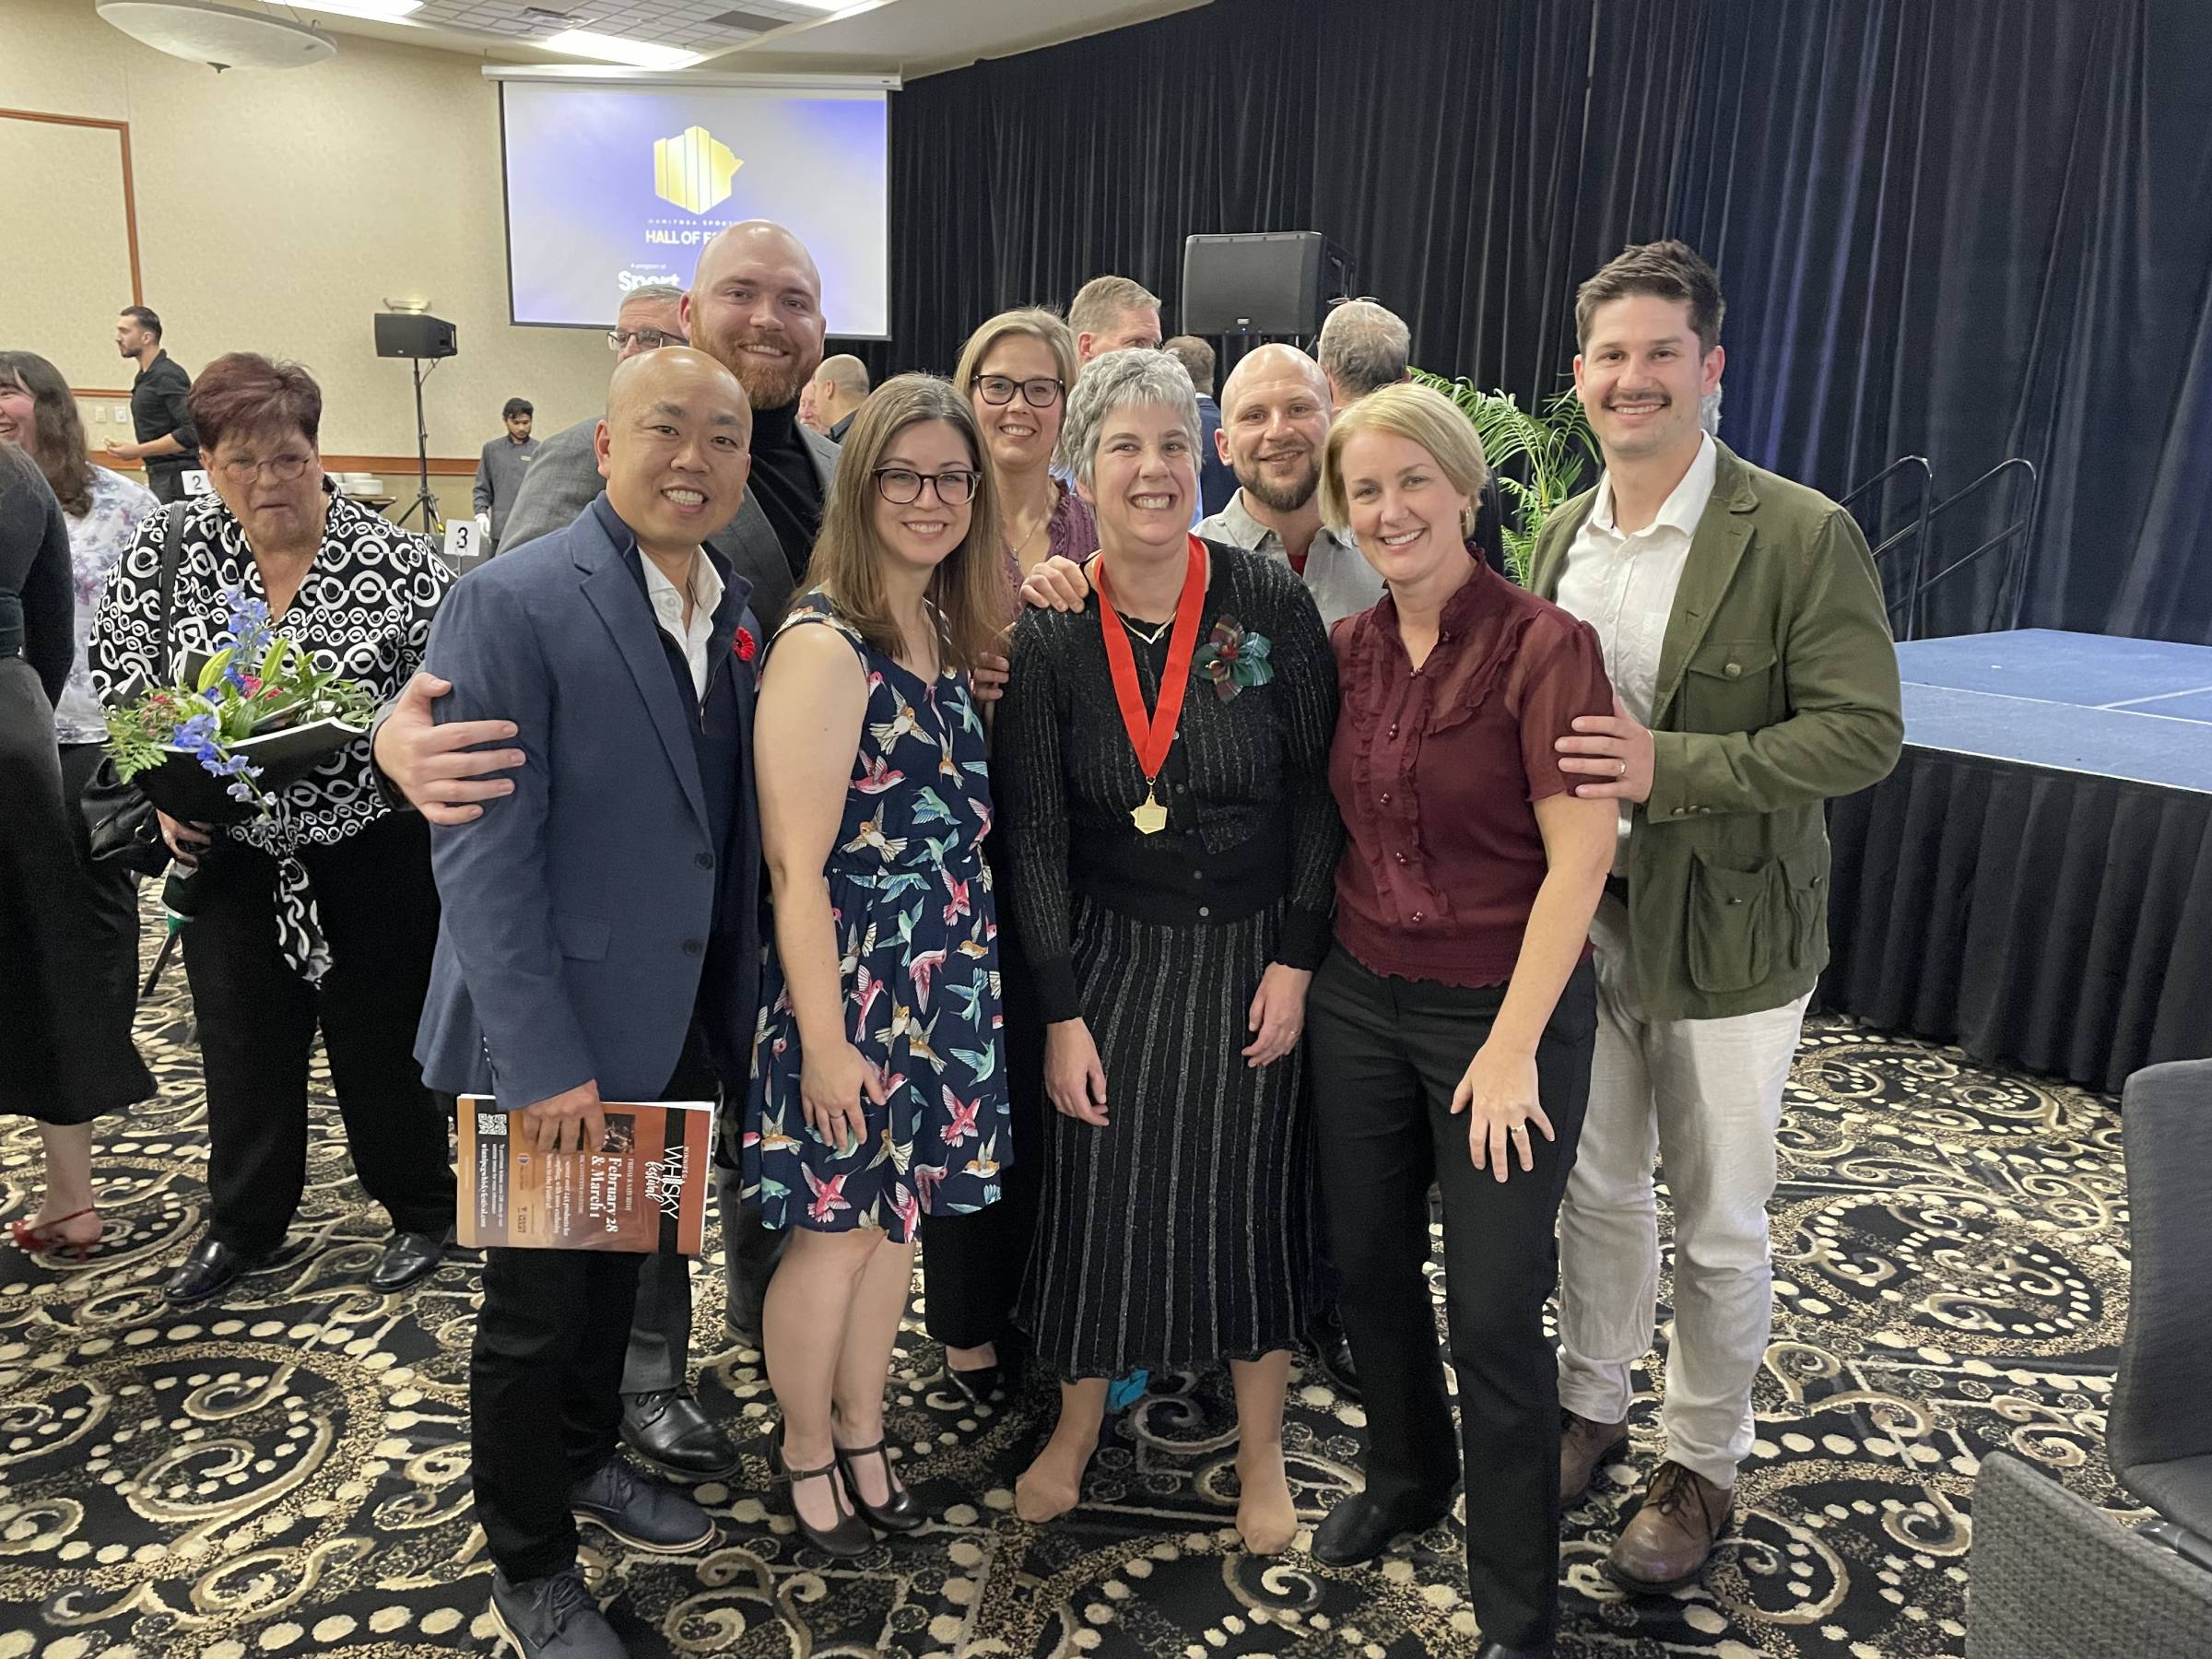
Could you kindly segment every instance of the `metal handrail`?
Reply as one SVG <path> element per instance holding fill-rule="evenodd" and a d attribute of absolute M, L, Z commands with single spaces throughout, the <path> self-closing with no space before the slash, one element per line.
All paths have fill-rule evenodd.
<path fill-rule="evenodd" d="M 2040 501 L 2040 475 L 2031 462 L 2016 455 L 1997 464 L 1949 498 L 1938 503 L 1926 514 L 1929 523 L 2010 470 L 2018 469 L 2027 475 L 2026 512 L 1962 557 L 1924 580 L 1916 573 L 1911 603 L 1910 625 L 1915 633 L 1924 625 L 1924 597 L 1935 586 L 2002 545 L 2018 537 L 2000 582 L 1991 620 L 1993 632 L 2002 614 L 2006 628 L 2017 628 L 2024 602 L 2028 559 L 2032 547 L 2030 535 Z M 2005 604 L 2007 588 L 2012 592 L 2008 613 Z"/>
<path fill-rule="evenodd" d="M 1927 529 L 1933 514 L 1934 485 L 1932 466 L 1925 455 L 1901 455 L 1843 494 L 1838 502 L 1849 512 L 1856 500 L 1903 470 L 1916 468 L 1921 479 L 1918 512 L 1910 522 L 1870 549 L 1877 564 L 1910 541 L 1914 542 L 1913 557 L 1903 599 L 1888 606 L 1894 634 L 1900 640 L 1911 640 L 1915 629 L 1927 542 Z M 1901 629 L 1897 613 L 1901 603 L 1904 612 Z"/>

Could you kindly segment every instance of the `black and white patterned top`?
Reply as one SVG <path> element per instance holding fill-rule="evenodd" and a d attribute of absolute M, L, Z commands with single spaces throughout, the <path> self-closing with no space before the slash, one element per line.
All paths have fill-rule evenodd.
<path fill-rule="evenodd" d="M 432 618 L 454 579 L 425 536 L 410 534 L 325 485 L 330 493 L 325 531 L 314 561 L 276 629 L 310 654 L 318 669 L 356 679 L 381 703 L 396 695 L 422 661 Z M 172 679 L 169 665 L 192 650 L 212 652 L 228 621 L 227 590 L 266 602 L 268 596 L 241 525 L 216 496 L 195 499 L 182 522 L 167 654 L 161 643 L 159 571 L 165 512 L 148 516 L 105 587 L 86 652 L 94 684 L 103 702 L 116 704 Z M 224 832 L 276 857 L 280 868 L 279 940 L 296 971 L 316 981 L 329 963 L 298 848 L 341 841 L 391 810 L 372 774 L 366 735 L 278 795 L 274 815 L 227 827 Z"/>

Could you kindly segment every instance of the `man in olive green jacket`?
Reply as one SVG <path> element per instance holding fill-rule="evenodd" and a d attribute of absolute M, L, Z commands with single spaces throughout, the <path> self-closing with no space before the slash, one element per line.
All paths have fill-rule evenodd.
<path fill-rule="evenodd" d="M 1571 1502 L 1625 1446 L 1632 1367 L 1652 1346 L 1659 1267 L 1653 1153 L 1665 1164 L 1676 1218 L 1675 1325 L 1662 1418 L 1667 1452 L 1606 1567 L 1632 1590 L 1670 1590 L 1695 1579 L 1731 1514 L 1735 1466 L 1752 1445 L 1751 1389 L 1771 1330 L 1771 1278 L 1765 1206 L 1774 1192 L 1781 1102 L 1808 995 L 1828 957 L 1826 800 L 1872 785 L 1893 767 L 1903 737 L 1898 671 L 1877 578 L 1859 528 L 1836 502 L 1742 461 L 1701 429 L 1700 409 L 1720 386 L 1722 297 L 1712 268 L 1682 242 L 1631 247 L 1578 293 L 1576 383 L 1606 465 L 1597 488 L 1556 510 L 1538 537 L 1530 585 L 1597 629 L 1617 696 L 1613 716 L 1581 719 L 1559 748 L 1581 795 L 1619 799 L 1623 833 L 1612 879 L 1593 925 L 1601 1012 L 1588 1110 L 1560 1218 L 1562 1498 Z"/>

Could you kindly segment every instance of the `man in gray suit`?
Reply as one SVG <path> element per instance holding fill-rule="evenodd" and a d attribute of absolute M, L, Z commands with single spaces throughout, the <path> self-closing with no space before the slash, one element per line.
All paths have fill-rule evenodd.
<path fill-rule="evenodd" d="M 782 226 L 756 219 L 725 229 L 702 250 L 692 288 L 681 302 L 680 322 L 689 343 L 721 361 L 737 376 L 753 406 L 752 473 L 744 505 L 707 543 L 751 582 L 755 613 L 771 634 L 801 582 L 818 524 L 838 447 L 797 420 L 799 395 L 821 362 L 825 335 L 818 271 L 804 245 Z M 598 492 L 601 483 L 592 445 L 596 422 L 587 421 L 547 439 L 524 479 L 500 541 L 502 552 L 570 524 Z"/>
<path fill-rule="evenodd" d="M 749 220 L 721 232 L 702 252 L 692 289 L 682 300 L 678 319 L 692 344 L 733 371 L 752 404 L 751 469 L 743 503 L 705 545 L 747 580 L 764 637 L 772 632 L 803 578 L 839 449 L 796 421 L 799 394 L 820 363 L 825 332 L 816 265 L 796 237 L 774 223 Z M 690 1394 L 687 1374 L 692 1316 L 688 1265 L 681 1256 L 652 1256 L 641 1274 L 629 1359 L 622 1382 L 624 1441 L 663 1467 L 694 1477 L 716 1477 L 735 1465 L 735 1449 Z M 375 729 L 374 759 L 386 782 L 438 826 L 467 822 L 514 786 L 503 774 L 524 764 L 520 751 L 500 747 L 514 735 L 504 722 L 435 723 L 431 704 L 451 688 L 419 674 Z M 519 492 L 500 545 L 503 555 L 577 521 L 602 486 L 593 420 L 546 440 Z M 758 1347 L 762 1301 L 785 1235 L 761 1226 L 756 1206 L 740 1202 L 736 1171 L 716 1166 L 724 1244 L 728 1329 L 734 1338 Z"/>

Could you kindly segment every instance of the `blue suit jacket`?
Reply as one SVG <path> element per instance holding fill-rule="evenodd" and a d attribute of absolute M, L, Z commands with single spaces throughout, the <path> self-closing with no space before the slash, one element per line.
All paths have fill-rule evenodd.
<path fill-rule="evenodd" d="M 634 540 L 602 495 L 570 525 L 469 572 L 439 610 L 425 665 L 455 687 L 436 704 L 439 720 L 510 719 L 527 762 L 512 775 L 517 788 L 468 825 L 432 829 L 433 863 L 443 914 L 416 1053 L 433 1089 L 493 1093 L 512 1110 L 595 1079 L 606 1100 L 653 1100 L 675 1072 L 700 994 L 719 888 L 721 937 L 705 1016 L 712 1059 L 738 1088 L 753 1035 L 760 956 L 759 824 L 749 751 L 754 669 L 731 653 L 740 623 L 759 638 L 745 580 L 728 571 L 709 651 L 715 675 L 733 674 L 740 702 L 742 855 L 726 858 L 711 831 L 689 711 L 676 686 L 630 547 Z"/>

